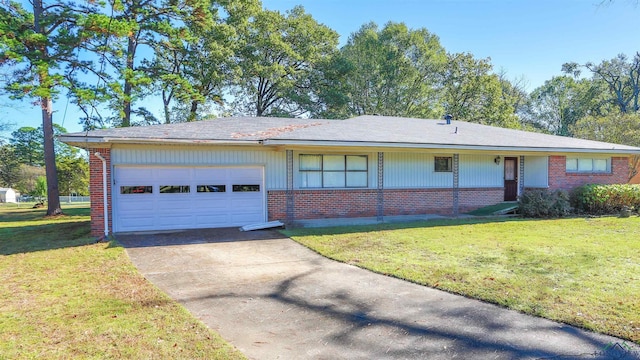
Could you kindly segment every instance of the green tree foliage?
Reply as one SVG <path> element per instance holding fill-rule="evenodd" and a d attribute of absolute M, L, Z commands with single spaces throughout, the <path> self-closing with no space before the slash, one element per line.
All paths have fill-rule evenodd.
<path fill-rule="evenodd" d="M 16 185 L 16 189 L 22 194 L 32 194 L 35 188 L 37 177 L 45 177 L 45 169 L 41 167 L 37 166 L 31 166 L 24 164 L 20 164 L 19 169 L 19 177 L 18 181 Z"/>
<path fill-rule="evenodd" d="M 35 165 L 40 166 L 44 165 L 43 131 L 32 127 L 22 127 L 12 133 L 10 141 L 13 146 L 15 155 L 19 163 L 21 163 L 33 166 Z"/>
<path fill-rule="evenodd" d="M 12 132 L 10 142 L 14 147 L 17 158 L 20 163 L 32 166 L 44 166 L 44 140 L 43 136 L 44 132 L 42 127 L 37 128 L 29 127 L 22 127 L 17 130 Z M 54 139 L 54 150 L 57 157 L 73 156 L 77 154 L 78 150 L 68 145 Z M 58 136 L 67 132 L 65 128 L 57 124 L 53 124 L 54 136 Z"/>
<path fill-rule="evenodd" d="M 499 81 L 501 85 L 502 101 L 510 105 L 514 109 L 514 113 L 521 119 L 527 111 L 529 96 L 528 92 L 525 90 L 528 84 L 524 77 L 524 76 L 510 80 L 507 77 L 507 73 L 502 70 L 497 73 Z"/>
<path fill-rule="evenodd" d="M 207 28 L 211 22 L 211 13 L 209 9 L 212 2 L 200 0 L 125 0 L 112 2 L 106 12 L 113 12 L 113 17 L 106 22 L 102 21 L 94 23 L 100 34 L 92 39 L 95 48 L 104 54 L 103 61 L 109 65 L 110 71 L 116 74 L 116 78 L 108 77 L 100 90 L 106 95 L 101 100 L 110 100 L 110 109 L 116 114 L 109 119 L 116 125 L 126 127 L 133 125 L 144 125 L 158 122 L 151 112 L 143 106 L 138 107 L 134 105 L 153 92 L 152 88 L 153 82 L 152 73 L 144 59 L 153 57 L 154 52 L 165 50 L 160 45 L 185 36 L 185 23 L 191 22 Z M 132 120 L 132 115 L 136 116 L 136 121 Z"/>
<path fill-rule="evenodd" d="M 18 183 L 20 179 L 20 165 L 21 165 L 15 152 L 15 148 L 13 146 L 6 144 L 0 144 L 0 187 L 10 187 L 14 188 Z"/>
<path fill-rule="evenodd" d="M 6 72 L 7 78 L 3 86 L 13 99 L 32 99 L 42 110 L 42 117 L 44 156 L 49 197 L 47 215 L 61 214 L 58 192 L 57 173 L 54 148 L 53 109 L 53 101 L 59 94 L 61 89 L 68 89 L 76 99 L 82 99 L 80 82 L 76 78 L 77 73 L 91 71 L 91 63 L 79 60 L 78 53 L 91 35 L 91 30 L 84 26 L 90 23 L 88 14 L 98 14 L 97 3 L 91 2 L 79 4 L 63 0 L 33 0 L 27 9 L 21 3 L 10 1 L 0 2 L 0 65 Z"/>
<path fill-rule="evenodd" d="M 242 47 L 244 35 L 247 29 L 248 19 L 258 11 L 259 5 L 257 1 L 236 0 L 238 1 L 225 2 L 221 9 L 216 8 L 217 4 L 212 2 L 210 10 L 213 22 L 204 26 L 198 22 L 187 22 L 180 37 L 174 37 L 155 44 L 155 58 L 149 67 L 156 80 L 156 85 L 162 97 L 164 108 L 164 123 L 171 123 L 171 104 L 174 99 L 178 100 L 178 108 L 173 109 L 174 121 L 190 121 L 199 120 L 202 116 L 202 109 L 208 109 L 210 104 L 222 105 L 224 88 L 236 80 L 240 74 L 240 68 L 236 55 Z M 184 113 L 185 116 L 176 116 Z"/>
<path fill-rule="evenodd" d="M 44 201 L 45 198 L 47 198 L 47 182 L 46 177 L 42 176 L 40 176 L 36 179 L 35 186 L 35 187 L 31 194 L 33 196 L 39 201 Z"/>
<path fill-rule="evenodd" d="M 592 113 L 596 107 L 597 85 L 588 79 L 578 80 L 568 76 L 556 76 L 531 92 L 528 112 L 525 117 L 528 122 L 532 124 L 537 128 L 556 135 L 568 136 L 572 136 L 571 127 L 580 119 L 588 114 Z"/>
<path fill-rule="evenodd" d="M 341 48 L 339 54 L 328 63 L 325 80 L 327 84 L 320 95 L 326 104 L 320 116 L 327 114 L 331 117 L 345 117 L 369 114 L 379 114 L 393 116 L 420 117 L 440 117 L 442 113 L 437 94 L 440 76 L 446 63 L 446 54 L 437 37 L 425 29 L 410 29 L 403 23 L 389 22 L 381 29 L 374 23 L 365 24 L 356 32 L 351 35 L 346 45 Z"/>
<path fill-rule="evenodd" d="M 520 124 L 516 115 L 513 102 L 503 97 L 503 86 L 499 76 L 493 73 L 489 59 L 475 59 L 472 54 L 466 53 L 448 54 L 448 60 L 442 83 L 442 99 L 446 112 L 456 119 L 496 126 L 511 128 L 519 128 Z"/>
<path fill-rule="evenodd" d="M 58 166 L 58 180 L 60 189 L 62 194 L 73 195 L 71 194 L 87 195 L 89 187 L 89 164 L 85 158 L 77 156 L 66 156 L 58 159 L 57 168 Z"/>
<path fill-rule="evenodd" d="M 636 53 L 631 59 L 624 54 L 620 54 L 616 57 L 610 60 L 605 60 L 598 64 L 595 64 L 590 62 L 580 66 L 576 63 L 565 63 L 562 68 L 565 73 L 571 74 L 577 77 L 581 75 L 581 69 L 585 68 L 591 72 L 594 80 L 598 80 L 604 82 L 608 89 L 608 94 L 607 101 L 615 107 L 619 112 L 623 113 L 636 112 L 640 110 L 640 53 Z"/>
<path fill-rule="evenodd" d="M 236 100 L 233 106 L 235 111 L 241 113 L 250 113 L 260 116 L 298 116 L 309 112 L 316 102 L 314 85 L 311 81 L 314 70 L 322 61 L 335 52 L 339 35 L 329 28 L 319 23 L 301 7 L 297 6 L 285 14 L 275 11 L 263 10 L 256 14 L 248 25 L 245 42 L 239 57 L 243 75 L 237 84 L 235 94 Z"/>

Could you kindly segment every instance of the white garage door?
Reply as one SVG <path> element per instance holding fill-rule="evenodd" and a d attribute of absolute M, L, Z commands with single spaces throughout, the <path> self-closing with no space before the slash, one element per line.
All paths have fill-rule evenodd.
<path fill-rule="evenodd" d="M 204 228 L 239 226 L 265 221 L 265 197 L 262 167 L 221 167 L 193 168 L 171 167 L 121 167 L 115 166 L 113 190 L 114 198 L 114 232 Z"/>

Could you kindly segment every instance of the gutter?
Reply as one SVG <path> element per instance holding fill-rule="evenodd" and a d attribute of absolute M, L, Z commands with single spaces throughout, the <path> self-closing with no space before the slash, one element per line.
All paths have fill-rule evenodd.
<path fill-rule="evenodd" d="M 104 228 L 104 237 L 100 240 L 105 240 L 109 234 L 109 230 L 108 226 L 109 222 L 108 211 L 107 183 L 106 159 L 98 152 L 95 152 L 94 155 L 102 161 L 103 188 L 103 194 Z"/>
<path fill-rule="evenodd" d="M 57 137 L 61 142 L 80 147 L 88 147 L 99 144 L 174 144 L 191 145 L 262 145 L 262 140 L 229 140 L 187 139 L 174 139 L 152 138 L 141 139 L 139 138 L 121 138 L 99 137 L 73 136 L 66 136 L 62 135 Z"/>
<path fill-rule="evenodd" d="M 288 140 L 268 139 L 264 141 L 264 145 L 295 146 L 346 147 L 400 149 L 412 149 L 435 150 L 443 149 L 450 150 L 484 151 L 499 152 L 525 152 L 536 153 L 540 152 L 549 153 L 595 153 L 640 155 L 640 148 L 632 148 L 620 149 L 613 147 L 609 149 L 605 148 L 566 148 L 544 147 L 505 146 L 487 145 L 470 145 L 436 144 L 402 143 L 375 142 L 361 142 L 339 141 L 315 140 Z"/>

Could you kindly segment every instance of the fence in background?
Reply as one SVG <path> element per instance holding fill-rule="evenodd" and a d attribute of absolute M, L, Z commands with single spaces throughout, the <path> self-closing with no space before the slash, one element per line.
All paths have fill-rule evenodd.
<path fill-rule="evenodd" d="M 69 203 L 86 202 L 90 202 L 90 197 L 88 196 L 60 196 L 60 202 L 63 203 Z"/>

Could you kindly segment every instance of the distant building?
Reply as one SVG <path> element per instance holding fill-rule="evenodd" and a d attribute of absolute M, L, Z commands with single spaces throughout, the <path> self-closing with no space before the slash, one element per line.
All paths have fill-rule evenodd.
<path fill-rule="evenodd" d="M 14 189 L 10 188 L 0 188 L 0 203 L 16 203 L 17 201 L 16 191 Z"/>

